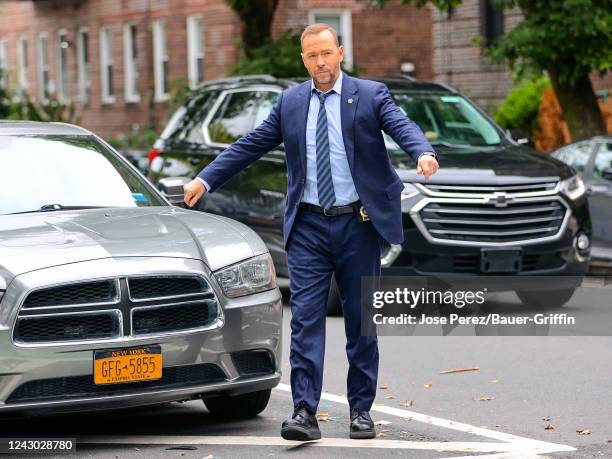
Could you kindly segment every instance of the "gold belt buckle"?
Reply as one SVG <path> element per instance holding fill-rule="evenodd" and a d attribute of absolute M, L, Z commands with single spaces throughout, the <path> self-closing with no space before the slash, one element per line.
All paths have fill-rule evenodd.
<path fill-rule="evenodd" d="M 363 205 L 361 205 L 359 211 L 360 216 L 362 221 L 369 221 L 370 219 Z"/>

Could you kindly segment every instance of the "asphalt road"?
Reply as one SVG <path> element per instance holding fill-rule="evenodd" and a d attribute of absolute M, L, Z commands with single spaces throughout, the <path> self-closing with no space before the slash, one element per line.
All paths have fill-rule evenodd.
<path fill-rule="evenodd" d="M 580 336 L 384 336 L 379 339 L 380 356 L 379 389 L 372 415 L 380 435 L 374 440 L 348 440 L 348 409 L 345 398 L 347 362 L 342 318 L 328 318 L 324 386 L 324 392 L 319 409 L 323 440 L 304 444 L 283 441 L 279 435 L 280 424 L 292 411 L 289 383 L 289 330 L 290 310 L 286 306 L 284 315 L 285 331 L 282 384 L 274 391 L 268 408 L 257 418 L 245 421 L 220 421 L 209 414 L 199 401 L 109 412 L 6 420 L 0 422 L 1 436 L 71 436 L 77 438 L 77 456 L 103 458 L 161 457 L 194 458 L 255 458 L 268 457 L 311 458 L 376 457 L 449 458 L 453 457 L 520 458 L 540 457 L 573 458 L 612 457 L 612 338 Z M 502 294 L 499 299 L 506 304 L 519 303 L 514 294 Z M 444 374 L 439 372 L 459 368 L 478 368 L 477 370 Z M 578 299 L 588 306 L 589 297 Z M 474 397 L 493 398 L 473 401 Z"/>

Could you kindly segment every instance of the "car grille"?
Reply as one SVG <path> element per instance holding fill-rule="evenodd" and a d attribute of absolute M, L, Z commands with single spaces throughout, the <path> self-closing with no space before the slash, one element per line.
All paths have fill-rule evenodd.
<path fill-rule="evenodd" d="M 514 185 L 514 190 L 508 190 L 509 187 L 464 187 L 436 186 L 430 185 L 425 188 L 436 193 L 440 191 L 444 196 L 439 197 L 435 195 L 422 201 L 423 205 L 413 213 L 413 218 L 421 231 L 433 242 L 447 243 L 459 245 L 515 245 L 538 242 L 559 237 L 570 210 L 559 197 L 549 193 L 555 191 L 556 182 L 549 184 L 529 185 Z M 525 197 L 524 192 L 530 195 Z"/>
<path fill-rule="evenodd" d="M 49 345 L 93 340 L 102 341 L 126 337 L 140 337 L 151 334 L 180 332 L 213 326 L 220 314 L 220 307 L 216 296 L 205 278 L 197 275 L 157 275 L 98 280 L 45 287 L 30 292 L 24 301 L 16 320 L 13 332 L 13 340 L 16 344 L 29 345 Z"/>
<path fill-rule="evenodd" d="M 163 389 L 176 389 L 223 381 L 227 378 L 222 371 L 216 364 L 197 364 L 163 368 L 162 378 L 157 380 L 103 385 L 96 385 L 91 375 L 76 376 L 38 380 L 27 382 L 17 388 L 7 399 L 6 404 L 42 401 L 65 400 L 81 398 L 129 394 L 142 392 L 146 390 Z"/>
<path fill-rule="evenodd" d="M 120 324 L 119 317 L 116 311 L 74 315 L 58 315 L 23 317 L 16 322 L 15 337 L 22 342 L 40 342 L 67 341 L 90 339 L 114 338 L 120 336 Z"/>
<path fill-rule="evenodd" d="M 102 280 L 104 281 L 85 282 L 47 288 L 32 292 L 27 298 L 22 307 L 28 308 L 83 304 L 89 304 L 111 302 L 117 299 L 118 291 L 116 280 Z"/>
<path fill-rule="evenodd" d="M 488 186 L 472 185 L 448 185 L 428 184 L 423 187 L 433 195 L 443 194 L 452 196 L 463 195 L 481 195 L 484 193 L 489 193 L 502 192 L 515 195 L 534 194 L 547 194 L 554 193 L 558 184 L 557 180 L 548 182 L 532 183 L 509 185 L 492 185 Z"/>

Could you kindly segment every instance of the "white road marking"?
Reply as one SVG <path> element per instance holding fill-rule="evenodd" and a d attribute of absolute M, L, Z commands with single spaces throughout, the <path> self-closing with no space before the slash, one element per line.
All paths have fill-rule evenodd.
<path fill-rule="evenodd" d="M 374 403 L 370 410 L 404 418 L 409 417 L 413 420 L 441 427 L 469 433 L 504 442 L 496 444 L 499 449 L 491 450 L 488 445 L 494 444 L 489 442 L 473 443 L 478 449 L 468 451 L 477 452 L 488 452 L 495 451 L 504 453 L 509 452 L 518 452 L 538 454 L 566 451 L 576 451 L 573 446 L 551 443 L 496 431 L 449 420 L 443 418 L 435 417 L 412 411 Z M 320 399 L 347 405 L 349 400 L 345 397 L 325 392 L 322 392 Z M 281 382 L 275 389 L 291 393 L 291 386 Z M 454 444 L 458 442 L 444 442 L 445 445 Z M 463 449 L 456 449 L 453 451 L 467 451 Z M 410 443 L 424 444 L 424 442 L 412 442 Z M 503 456 L 491 456 L 495 457 L 505 457 Z"/>
<path fill-rule="evenodd" d="M 122 437 L 113 436 L 81 437 L 77 439 L 77 444 L 127 444 L 186 445 L 237 445 L 260 446 L 292 446 L 308 444 L 308 446 L 319 447 L 371 448 L 382 449 L 402 449 L 425 450 L 472 452 L 497 452 L 501 451 L 510 452 L 514 454 L 523 452 L 524 448 L 507 443 L 477 442 L 429 442 L 394 440 L 370 439 L 354 440 L 347 438 L 328 438 L 307 442 L 285 440 L 278 436 L 170 436 L 135 435 Z"/>

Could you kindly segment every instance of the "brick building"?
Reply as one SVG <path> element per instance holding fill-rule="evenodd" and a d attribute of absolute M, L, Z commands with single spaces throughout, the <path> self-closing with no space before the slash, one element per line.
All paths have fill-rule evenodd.
<path fill-rule="evenodd" d="M 435 80 L 446 83 L 459 89 L 488 111 L 492 113 L 513 87 L 509 71 L 505 64 L 495 64 L 486 56 L 484 46 L 478 46 L 473 43 L 473 37 L 482 36 L 485 43 L 492 43 L 502 34 L 510 30 L 522 20 L 522 16 L 518 8 L 510 11 L 501 12 L 494 7 L 494 0 L 462 0 L 461 5 L 455 8 L 450 15 L 441 13 L 432 8 L 433 68 Z M 591 77 L 595 93 L 605 97 L 612 85 L 612 73 L 602 77 L 594 71 Z"/>
<path fill-rule="evenodd" d="M 2 83 L 18 91 L 25 91 L 37 101 L 43 101 L 52 93 L 65 102 L 75 103 L 80 124 L 103 136 L 116 136 L 126 132 L 132 126 L 154 124 L 159 130 L 166 120 L 172 83 L 181 78 L 193 87 L 199 82 L 225 76 L 232 63 L 241 57 L 236 43 L 240 35 L 238 16 L 221 0 L 14 0 L 0 3 L 0 67 L 8 72 Z M 288 29 L 300 29 L 311 22 L 327 22 L 338 30 L 345 49 L 346 63 L 359 69 L 363 75 L 380 75 L 399 72 L 403 63 L 414 65 L 413 75 L 421 79 L 433 79 L 431 9 L 406 6 L 394 2 L 382 10 L 373 9 L 366 0 L 280 0 L 271 32 L 275 37 Z"/>

